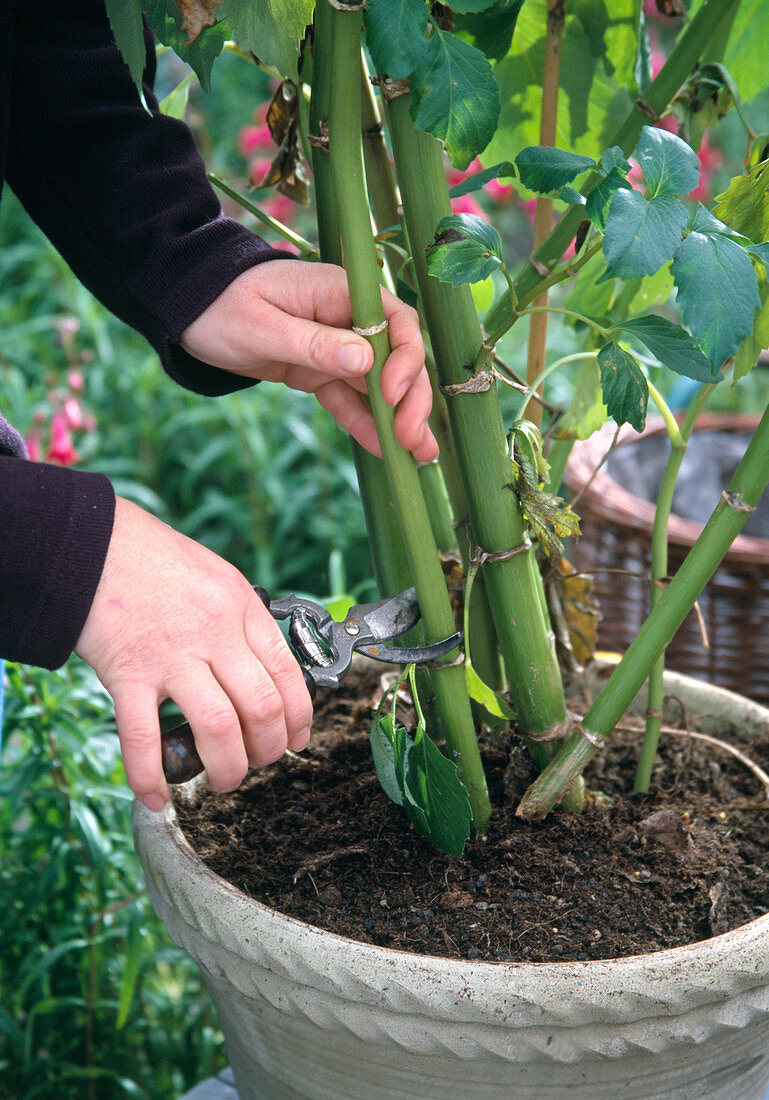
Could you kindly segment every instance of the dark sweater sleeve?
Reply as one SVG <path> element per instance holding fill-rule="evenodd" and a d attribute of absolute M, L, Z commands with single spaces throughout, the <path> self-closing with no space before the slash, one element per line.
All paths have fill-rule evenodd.
<path fill-rule="evenodd" d="M 241 273 L 264 260 L 287 257 L 234 220 L 223 216 L 188 127 L 159 113 L 150 85 L 154 77 L 154 47 L 147 31 L 148 62 L 144 93 L 153 115 L 146 113 L 113 39 L 103 3 L 93 0 L 26 0 L 15 5 L 13 87 L 7 170 L 7 180 L 25 207 L 88 288 L 116 315 L 143 334 L 158 352 L 165 370 L 179 383 L 201 394 L 214 395 L 238 389 L 253 383 L 205 364 L 186 354 L 176 342 L 183 331 Z"/>
<path fill-rule="evenodd" d="M 0 657 L 52 669 L 61 666 L 71 654 L 85 622 L 101 575 L 110 539 L 114 515 L 114 495 L 111 484 L 105 476 L 0 455 Z"/>

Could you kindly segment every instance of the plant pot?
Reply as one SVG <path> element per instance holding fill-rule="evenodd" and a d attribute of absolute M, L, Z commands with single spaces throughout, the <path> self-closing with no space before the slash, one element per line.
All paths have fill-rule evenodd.
<path fill-rule="evenodd" d="M 667 438 L 661 418 L 650 420 L 640 436 L 626 425 L 609 460 L 592 476 L 611 445 L 615 429 L 611 424 L 585 442 L 575 443 L 564 478 L 571 494 L 581 494 L 575 509 L 580 516 L 581 538 L 570 541 L 571 562 L 577 570 L 594 571 L 594 592 L 600 607 L 599 646 L 624 653 L 648 614 L 653 503 L 668 451 Z M 738 692 L 769 705 L 769 578 L 769 501 L 764 497 L 756 516 L 749 518 L 745 533 L 737 538 L 697 603 L 709 644 L 704 646 L 702 626 L 696 612 L 690 613 L 667 649 L 668 667 Z M 689 499 L 689 515 L 671 514 L 669 526 L 669 573 L 676 573 L 729 480 L 745 443 L 759 421 L 757 417 L 713 414 L 700 417 L 683 464 L 678 484 L 684 493 L 674 499 L 674 510 Z M 706 488 L 700 504 L 692 502 L 693 491 L 702 485 Z M 637 491 L 636 478 L 646 478 L 646 492 Z M 753 528 L 765 534 L 749 534 Z"/>
<path fill-rule="evenodd" d="M 449 1095 L 476 1100 L 636 1100 L 761 1100 L 769 1077 L 769 915 L 711 940 L 648 955 L 606 961 L 542 964 L 499 964 L 435 958 L 380 948 L 328 933 L 266 908 L 209 871 L 181 834 L 172 806 L 157 814 L 134 804 L 135 837 L 154 907 L 174 940 L 196 959 L 216 1005 L 241 1100 L 442 1099 Z M 751 736 L 769 730 L 769 711 L 734 695 L 677 678 L 674 688 L 692 714 L 687 684 Z"/>

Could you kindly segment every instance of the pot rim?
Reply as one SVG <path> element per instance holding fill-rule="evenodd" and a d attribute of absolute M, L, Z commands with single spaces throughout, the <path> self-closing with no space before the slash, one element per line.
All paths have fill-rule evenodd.
<path fill-rule="evenodd" d="M 317 927 L 280 913 L 245 894 L 209 869 L 181 832 L 172 803 L 155 813 L 136 801 L 133 809 L 136 844 L 143 863 L 153 871 L 147 882 L 156 908 L 163 919 L 163 908 L 177 911 L 189 929 L 195 929 L 213 943 L 225 943 L 230 953 L 298 981 L 370 1004 L 392 999 L 411 1004 L 430 1002 L 432 1010 L 448 1019 L 508 1024 L 512 1015 L 531 1026 L 546 1026 L 574 1018 L 575 1006 L 589 1019 L 642 1019 L 651 1015 L 674 1015 L 762 987 L 769 978 L 769 913 L 716 937 L 657 952 L 614 959 L 539 963 L 475 961 L 419 954 L 368 944 Z M 769 707 L 760 709 L 769 728 Z M 747 701 L 734 693 L 735 706 Z M 231 913 L 224 917 L 225 900 Z"/>
<path fill-rule="evenodd" d="M 614 480 L 602 465 L 593 478 L 594 469 L 604 457 L 617 429 L 613 423 L 607 423 L 587 440 L 575 442 L 565 471 L 564 480 L 572 493 L 583 493 L 583 500 L 607 522 L 651 533 L 655 512 L 653 504 L 633 494 Z M 723 560 L 766 567 L 769 562 L 769 539 L 739 534 Z M 760 417 L 750 414 L 725 414 L 712 413 L 701 416 L 694 431 L 754 431 Z M 668 525 L 668 540 L 670 544 L 690 548 L 699 536 L 704 525 L 671 513 Z M 649 418 L 643 431 L 639 433 L 626 423 L 619 430 L 617 447 L 662 434 L 666 431 L 662 417 Z"/>

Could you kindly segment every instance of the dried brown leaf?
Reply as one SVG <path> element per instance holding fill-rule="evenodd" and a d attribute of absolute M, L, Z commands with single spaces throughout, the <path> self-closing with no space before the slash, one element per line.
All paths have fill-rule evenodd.
<path fill-rule="evenodd" d="M 217 9 L 225 0 L 175 0 L 182 16 L 182 28 L 187 34 L 187 43 L 191 44 L 207 26 L 213 25 L 217 18 Z"/>
<path fill-rule="evenodd" d="M 278 149 L 259 187 L 276 186 L 278 191 L 299 203 L 307 204 L 309 182 L 302 156 L 299 138 L 299 104 L 296 87 L 290 80 L 284 80 L 278 88 L 268 109 L 266 119 L 270 133 Z"/>

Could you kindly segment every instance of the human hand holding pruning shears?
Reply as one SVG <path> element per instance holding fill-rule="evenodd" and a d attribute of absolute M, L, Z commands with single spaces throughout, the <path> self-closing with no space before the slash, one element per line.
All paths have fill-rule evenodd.
<path fill-rule="evenodd" d="M 459 633 L 434 644 L 416 647 L 400 647 L 389 643 L 411 629 L 420 618 L 415 588 L 411 588 L 393 597 L 362 605 L 354 605 L 341 622 L 335 621 L 326 609 L 312 601 L 291 595 L 272 601 L 264 588 L 256 586 L 255 590 L 275 619 L 289 619 L 289 638 L 302 668 L 305 682 L 313 699 L 318 686 L 336 689 L 350 668 L 355 651 L 375 660 L 398 664 L 425 663 L 443 656 L 460 644 L 463 636 Z M 163 769 L 169 783 L 183 783 L 205 770 L 198 754 L 191 726 L 186 722 L 162 734 Z"/>

